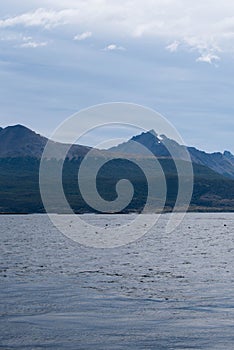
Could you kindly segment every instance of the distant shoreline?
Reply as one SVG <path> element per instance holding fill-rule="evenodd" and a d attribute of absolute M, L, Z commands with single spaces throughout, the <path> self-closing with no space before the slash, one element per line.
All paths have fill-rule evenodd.
<path fill-rule="evenodd" d="M 136 214 L 140 214 L 142 213 L 135 211 L 131 211 L 133 212 L 112 213 L 98 213 L 92 212 L 72 213 L 59 213 L 53 212 L 49 213 L 43 212 L 21 212 L 23 213 L 17 212 L 0 212 L 0 215 L 6 215 L 4 216 L 15 215 L 66 215 L 83 215 L 87 214 L 94 215 L 127 215 Z M 230 213 L 234 213 L 234 208 L 227 209 L 213 208 L 200 208 L 196 209 L 188 209 L 185 213 Z M 166 210 L 162 212 L 150 212 L 146 214 L 168 214 L 174 212 L 171 210 Z M 177 209 L 176 213 L 183 213 L 185 212 L 183 211 L 178 211 Z"/>

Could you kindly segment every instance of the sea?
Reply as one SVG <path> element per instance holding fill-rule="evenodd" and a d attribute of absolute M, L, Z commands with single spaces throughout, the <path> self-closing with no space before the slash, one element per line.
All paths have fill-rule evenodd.
<path fill-rule="evenodd" d="M 151 349 L 155 350 L 168 349 L 234 349 L 234 213 L 188 213 L 178 227 L 172 233 L 165 233 L 164 228 L 171 214 L 163 214 L 155 226 L 140 239 L 120 247 L 110 248 L 97 248 L 85 246 L 73 241 L 64 235 L 52 224 L 47 215 L 0 215 L 0 349 L 12 349 L 37 350 L 41 349 L 68 350 L 139 350 Z M 94 219 L 103 225 L 111 218 L 107 215 L 96 215 Z M 120 215 L 116 219 L 120 225 L 127 215 Z M 92 215 L 87 215 L 86 220 L 92 220 Z"/>

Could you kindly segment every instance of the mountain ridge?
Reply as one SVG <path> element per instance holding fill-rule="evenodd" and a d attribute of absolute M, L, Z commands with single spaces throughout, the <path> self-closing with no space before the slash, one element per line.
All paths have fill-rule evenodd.
<path fill-rule="evenodd" d="M 105 156 L 112 153 L 125 154 L 138 157 L 148 157 L 150 152 L 155 156 L 159 158 L 172 158 L 168 149 L 174 150 L 176 155 L 178 155 L 178 159 L 188 160 L 184 158 L 185 150 L 188 150 L 192 163 L 203 165 L 224 176 L 234 179 L 234 156 L 230 151 L 208 153 L 194 147 L 181 145 L 175 141 L 166 137 L 165 135 L 158 135 L 153 129 L 134 136 L 129 140 L 119 145 L 113 147 L 107 150 L 94 149 L 97 156 Z M 49 139 L 20 124 L 0 128 L 0 158 L 11 157 L 30 157 L 41 158 L 45 146 Z M 74 158 L 83 157 L 93 147 L 75 144 L 70 147 L 67 157 L 71 159 Z M 58 157 L 63 154 L 63 151 L 67 144 L 49 140 L 56 151 Z"/>
<path fill-rule="evenodd" d="M 11 157 L 30 157 L 41 158 L 43 152 L 46 145 L 49 140 L 51 145 L 56 152 L 57 156 L 62 155 L 64 150 L 67 146 L 67 144 L 53 141 L 20 124 L 9 126 L 0 129 L 0 158 Z M 68 153 L 68 158 L 72 158 L 78 156 L 84 156 L 91 148 L 91 147 L 80 145 L 72 145 Z"/>
<path fill-rule="evenodd" d="M 155 157 L 146 156 L 141 154 L 142 148 L 138 142 L 139 140 L 156 153 L 167 184 L 167 196 L 164 211 L 171 211 L 174 207 L 178 191 L 178 176 L 175 164 L 163 142 L 170 142 L 170 147 L 174 147 L 183 155 L 185 146 L 180 145 L 163 135 L 159 136 L 152 130 L 150 134 L 134 136 L 132 142 L 128 141 L 124 145 L 125 151 L 134 153 L 124 159 L 124 152 L 121 148 L 121 153 L 105 150 L 94 149 L 94 166 L 97 156 L 106 157 L 106 163 L 101 167 L 96 180 L 98 191 L 104 199 L 111 201 L 116 198 L 116 185 L 121 178 L 129 179 L 134 186 L 134 196 L 128 207 L 124 208 L 123 213 L 140 212 L 144 206 L 148 189 L 143 170 L 147 168 L 148 174 L 152 174 L 156 181 L 158 175 L 155 171 L 153 166 Z M 40 195 L 39 177 L 41 157 L 42 152 L 48 139 L 21 125 L 0 128 L 0 213 L 44 213 L 45 211 Z M 223 176 L 205 165 L 193 163 L 194 181 L 193 195 L 191 201 L 189 211 L 234 211 L 234 179 Z M 75 213 L 96 212 L 84 201 L 80 191 L 77 176 L 81 164 L 90 147 L 79 145 L 72 145 L 68 155 L 63 163 L 63 183 L 65 195 Z M 50 158 L 44 159 L 48 171 L 47 186 L 54 186 L 53 182 L 56 177 L 56 169 L 62 160 L 62 152 L 67 149 L 67 145 L 56 142 L 50 141 L 54 148 Z M 65 209 L 59 205 L 55 195 L 52 212 L 59 213 L 66 213 Z M 185 168 L 182 175 L 186 181 L 187 176 L 185 160 L 179 160 L 181 169 Z M 229 158 L 229 164 L 232 164 L 233 158 L 231 152 L 225 151 L 225 158 Z M 197 150 L 200 157 L 210 157 L 205 152 Z M 222 159 L 222 154 L 217 152 L 214 156 L 218 158 L 215 164 Z M 133 145 L 139 145 L 139 153 L 134 149 Z M 138 166 L 133 162 L 136 157 Z M 87 186 L 90 180 L 87 174 Z M 132 148 L 128 148 L 130 142 Z"/>
<path fill-rule="evenodd" d="M 158 135 L 154 132 L 150 131 L 147 131 L 133 137 L 128 141 L 118 145 L 109 149 L 109 151 L 119 153 L 134 154 L 134 153 L 139 155 L 140 151 L 143 157 L 144 153 L 144 149 L 142 147 L 138 147 L 137 144 L 138 143 L 142 145 L 152 152 L 154 156 L 159 157 L 171 157 L 169 150 L 173 150 L 178 158 L 186 160 L 185 154 L 185 150 L 187 150 L 190 156 L 193 163 L 203 165 L 208 167 L 218 173 L 227 177 L 234 178 L 234 157 L 230 151 L 208 153 L 193 147 L 181 145 L 174 140 L 168 138 L 164 135 Z"/>

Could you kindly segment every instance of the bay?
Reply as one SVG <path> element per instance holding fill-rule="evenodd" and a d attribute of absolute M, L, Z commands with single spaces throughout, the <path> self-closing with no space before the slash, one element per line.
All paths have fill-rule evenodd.
<path fill-rule="evenodd" d="M 131 349 L 234 349 L 234 264 L 233 260 L 234 246 L 234 219 L 232 213 L 189 213 L 177 229 L 169 234 L 165 234 L 164 228 L 170 214 L 163 214 L 156 226 L 140 239 L 122 247 L 107 249 L 98 249 L 82 246 L 66 237 L 53 226 L 46 215 L 0 215 L 0 236 L 1 240 L 0 269 L 0 298 L 1 302 L 0 335 L 0 348 L 5 349 Z M 111 220 L 120 225 L 128 216 L 86 215 L 85 220 L 95 220 L 102 226 Z"/>

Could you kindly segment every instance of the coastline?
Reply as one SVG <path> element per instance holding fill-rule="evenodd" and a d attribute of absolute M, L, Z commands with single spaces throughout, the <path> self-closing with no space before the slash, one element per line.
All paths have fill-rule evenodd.
<path fill-rule="evenodd" d="M 63 213 L 53 212 L 49 213 L 43 212 L 0 212 L 0 215 L 46 215 L 50 214 L 61 215 L 84 215 L 88 214 L 93 215 L 126 215 L 137 214 L 141 214 L 141 212 L 137 211 L 133 211 L 116 213 L 112 213 L 96 212 L 88 211 L 86 212 L 77 212 L 70 214 L 72 213 Z M 186 212 L 187 213 L 234 213 L 234 208 L 220 208 L 199 207 L 195 208 L 189 208 L 186 211 L 180 210 L 175 211 L 178 213 Z M 161 212 L 150 212 L 146 214 L 168 214 L 173 212 L 173 210 L 164 210 Z"/>

